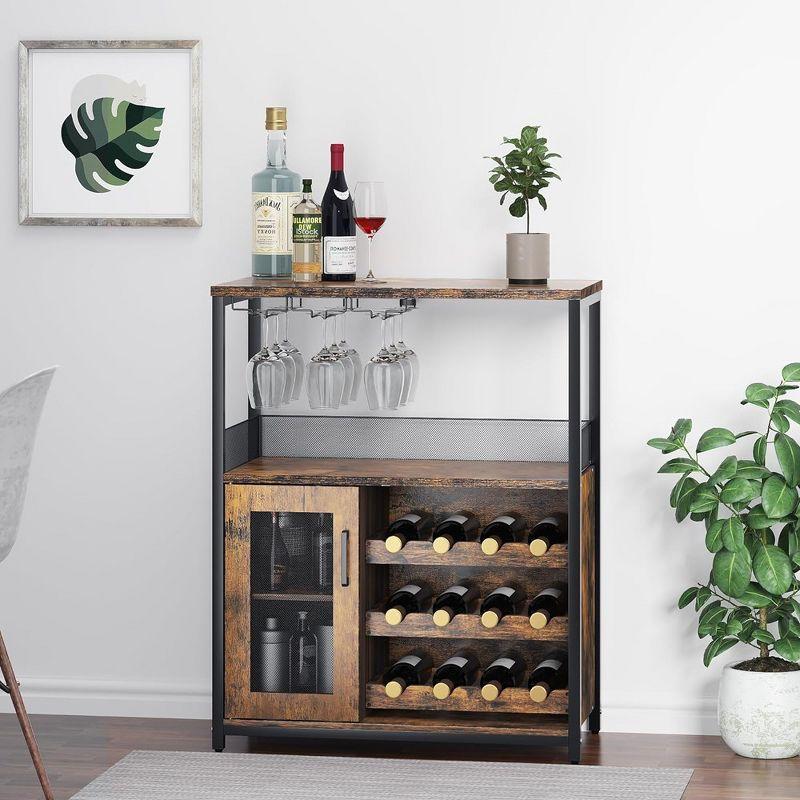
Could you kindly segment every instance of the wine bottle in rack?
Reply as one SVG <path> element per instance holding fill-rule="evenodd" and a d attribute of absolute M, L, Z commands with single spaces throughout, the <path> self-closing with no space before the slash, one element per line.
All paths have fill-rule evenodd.
<path fill-rule="evenodd" d="M 397 553 L 405 546 L 408 541 L 417 541 L 427 538 L 433 524 L 433 517 L 420 511 L 413 511 L 393 521 L 388 526 L 385 537 L 385 545 L 388 552 Z"/>
<path fill-rule="evenodd" d="M 493 628 L 497 626 L 503 617 L 514 613 L 516 606 L 522 599 L 522 595 L 518 589 L 508 586 L 502 586 L 494 590 L 484 598 L 480 608 L 481 622 L 485 628 Z"/>
<path fill-rule="evenodd" d="M 464 584 L 457 584 L 449 587 L 436 598 L 432 607 L 434 624 L 441 628 L 447 626 L 457 614 L 464 614 L 468 613 L 470 603 L 477 598 L 478 593 L 475 587 Z"/>
<path fill-rule="evenodd" d="M 344 174 L 344 144 L 330 144 L 331 171 L 328 185 L 322 199 L 322 224 L 323 270 L 322 279 L 326 281 L 355 281 L 357 260 L 356 249 L 356 226 L 353 202 Z"/>
<path fill-rule="evenodd" d="M 545 589 L 538 593 L 530 602 L 528 608 L 528 615 L 531 626 L 536 629 L 544 629 L 554 616 L 564 616 L 566 612 L 567 596 L 564 586 L 556 585 Z"/>
<path fill-rule="evenodd" d="M 524 662 L 513 653 L 507 652 L 491 663 L 481 676 L 481 696 L 488 701 L 495 701 L 505 689 L 518 686 L 522 679 L 525 667 Z"/>
<path fill-rule="evenodd" d="M 545 660 L 539 663 L 530 676 L 528 686 L 531 699 L 538 704 L 545 701 L 552 691 L 566 688 L 568 676 L 567 669 L 567 658 L 565 653 L 558 651 L 547 656 Z"/>
<path fill-rule="evenodd" d="M 424 684 L 432 667 L 432 661 L 429 655 L 420 650 L 414 650 L 394 662 L 384 674 L 384 682 L 385 692 L 387 696 L 394 699 L 400 696 L 408 686 Z"/>
<path fill-rule="evenodd" d="M 480 537 L 482 551 L 487 555 L 494 555 L 504 544 L 514 542 L 516 534 L 524 528 L 526 522 L 519 515 L 509 512 L 493 519 L 483 530 Z"/>
<path fill-rule="evenodd" d="M 456 687 L 470 685 L 474 682 L 479 666 L 477 658 L 468 650 L 460 650 L 450 657 L 435 670 L 432 680 L 434 698 L 441 700 L 448 698 Z"/>
<path fill-rule="evenodd" d="M 407 614 L 420 612 L 424 603 L 433 595 L 430 588 L 424 584 L 412 583 L 403 586 L 393 593 L 385 603 L 384 614 L 387 624 L 396 625 L 400 624 Z"/>
<path fill-rule="evenodd" d="M 456 542 L 466 541 L 480 526 L 478 519 L 473 515 L 465 511 L 448 516 L 437 524 L 432 533 L 434 551 L 440 554 L 448 552 Z"/>
<path fill-rule="evenodd" d="M 537 523 L 531 530 L 528 536 L 528 542 L 531 553 L 535 556 L 541 556 L 545 554 L 553 544 L 562 543 L 566 541 L 566 530 L 555 516 L 550 516 Z"/>

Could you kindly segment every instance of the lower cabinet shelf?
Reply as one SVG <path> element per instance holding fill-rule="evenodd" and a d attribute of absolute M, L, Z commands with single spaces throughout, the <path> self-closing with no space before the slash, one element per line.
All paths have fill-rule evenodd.
<path fill-rule="evenodd" d="M 457 687 L 449 697 L 443 700 L 435 699 L 431 686 L 423 685 L 408 686 L 398 698 L 390 698 L 386 695 L 384 685 L 377 680 L 366 685 L 366 706 L 371 709 L 394 710 L 434 711 L 442 713 L 453 712 L 548 714 L 566 714 L 568 709 L 568 692 L 564 690 L 553 691 L 544 703 L 537 703 L 531 700 L 528 690 L 524 688 L 510 688 L 503 691 L 495 701 L 487 701 L 482 697 L 479 686 Z"/>

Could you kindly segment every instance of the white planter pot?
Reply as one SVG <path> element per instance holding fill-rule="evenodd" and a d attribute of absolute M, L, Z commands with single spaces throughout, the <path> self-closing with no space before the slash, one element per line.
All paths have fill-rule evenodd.
<path fill-rule="evenodd" d="M 718 718 L 721 735 L 728 746 L 739 755 L 751 758 L 766 759 L 789 758 L 800 754 L 800 671 L 773 673 L 743 671 L 732 668 L 738 661 L 727 664 L 724 668 L 719 688 Z"/>

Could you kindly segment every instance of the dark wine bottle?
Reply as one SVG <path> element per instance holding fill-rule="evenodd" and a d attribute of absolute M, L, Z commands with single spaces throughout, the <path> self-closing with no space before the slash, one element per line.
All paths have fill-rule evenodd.
<path fill-rule="evenodd" d="M 480 608 L 481 616 L 481 623 L 488 628 L 495 628 L 504 616 L 514 613 L 515 607 L 521 600 L 521 593 L 515 588 L 508 586 L 503 586 L 494 590 L 484 598 Z"/>
<path fill-rule="evenodd" d="M 518 686 L 522 679 L 525 667 L 524 662 L 517 656 L 512 653 L 508 652 L 491 663 L 481 676 L 481 696 L 488 701 L 495 701 L 504 689 Z"/>
<path fill-rule="evenodd" d="M 424 684 L 432 667 L 432 661 L 429 655 L 419 650 L 415 650 L 394 662 L 384 674 L 384 683 L 386 695 L 393 699 L 399 697 L 408 686 Z"/>
<path fill-rule="evenodd" d="M 443 554 L 449 551 L 455 542 L 466 541 L 472 533 L 479 528 L 479 521 L 475 516 L 465 512 L 450 515 L 437 524 L 433 532 L 433 548 L 436 553 Z"/>
<path fill-rule="evenodd" d="M 456 687 L 470 685 L 474 682 L 479 666 L 477 659 L 470 651 L 460 650 L 439 666 L 434 673 L 432 680 L 434 698 L 443 700 L 450 696 Z"/>
<path fill-rule="evenodd" d="M 533 671 L 530 676 L 528 685 L 531 699 L 538 704 L 545 701 L 552 691 L 566 688 L 568 676 L 567 669 L 567 655 L 563 652 L 557 651 L 548 655 Z"/>
<path fill-rule="evenodd" d="M 541 556 L 545 554 L 553 544 L 560 543 L 566 541 L 566 533 L 564 528 L 556 517 L 550 516 L 537 523 L 531 530 L 528 536 L 528 541 L 531 553 L 535 556 Z"/>
<path fill-rule="evenodd" d="M 423 604 L 432 594 L 431 589 L 423 584 L 408 584 L 403 586 L 391 595 L 385 605 L 384 609 L 386 622 L 391 625 L 398 625 L 408 613 L 420 613 Z"/>
<path fill-rule="evenodd" d="M 344 144 L 331 144 L 331 172 L 328 185 L 322 199 L 322 234 L 323 266 L 322 281 L 354 281 L 356 274 L 356 226 L 353 202 L 344 176 Z"/>
<path fill-rule="evenodd" d="M 563 616 L 566 612 L 567 595 L 564 587 L 556 585 L 545 589 L 537 594 L 530 602 L 528 608 L 528 615 L 531 626 L 536 629 L 543 629 L 554 616 Z"/>
<path fill-rule="evenodd" d="M 513 542 L 517 533 L 524 528 L 525 522 L 519 515 L 509 512 L 494 519 L 484 528 L 480 536 L 481 548 L 486 555 L 494 555 L 504 544 Z"/>
<path fill-rule="evenodd" d="M 449 587 L 436 598 L 432 607 L 434 624 L 440 627 L 444 627 L 450 623 L 455 615 L 468 613 L 468 606 L 477 596 L 477 588 L 462 584 L 457 584 Z"/>
<path fill-rule="evenodd" d="M 408 541 L 415 541 L 427 538 L 433 523 L 432 517 L 419 511 L 413 511 L 393 521 L 388 526 L 385 538 L 385 545 L 388 552 L 395 553 L 399 552 Z"/>

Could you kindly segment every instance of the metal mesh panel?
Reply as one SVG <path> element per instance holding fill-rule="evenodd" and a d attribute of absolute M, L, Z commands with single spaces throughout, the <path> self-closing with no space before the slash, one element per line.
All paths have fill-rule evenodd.
<path fill-rule="evenodd" d="M 262 419 L 261 441 L 263 456 L 415 459 L 535 461 L 568 461 L 568 430 L 566 420 L 515 420 L 317 416 L 280 416 L 264 415 Z"/>

